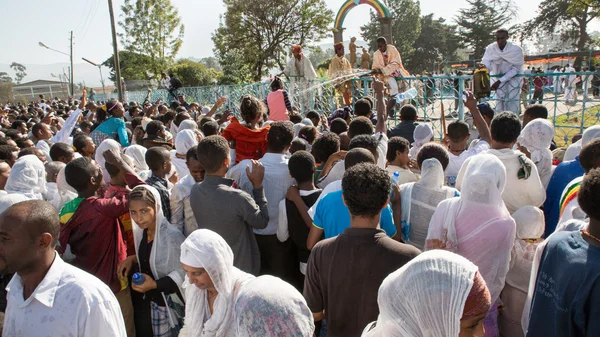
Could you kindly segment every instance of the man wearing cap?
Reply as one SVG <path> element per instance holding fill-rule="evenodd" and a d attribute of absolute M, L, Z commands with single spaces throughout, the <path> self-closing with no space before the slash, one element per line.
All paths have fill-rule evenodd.
<path fill-rule="evenodd" d="M 334 44 L 334 49 L 336 54 L 330 61 L 328 72 L 328 77 L 332 80 L 336 80 L 334 83 L 336 89 L 343 97 L 344 106 L 351 106 L 351 82 L 349 81 L 353 72 L 351 63 L 347 59 L 344 54 L 344 46 L 342 42 Z"/>

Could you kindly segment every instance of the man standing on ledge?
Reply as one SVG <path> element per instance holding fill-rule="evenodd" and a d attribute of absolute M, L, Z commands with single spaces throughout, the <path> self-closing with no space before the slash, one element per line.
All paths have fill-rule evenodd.
<path fill-rule="evenodd" d="M 387 40 L 383 37 L 378 37 L 377 42 L 378 49 L 373 56 L 373 64 L 372 66 L 373 74 L 377 74 L 384 83 L 387 83 L 390 96 L 395 96 L 398 92 L 398 85 L 395 77 L 407 77 L 411 75 L 403 67 L 400 54 L 396 48 L 392 44 L 387 44 Z"/>
<path fill-rule="evenodd" d="M 290 84 L 289 88 L 290 96 L 294 96 L 295 89 L 301 92 L 299 99 L 301 108 L 305 108 L 308 103 L 308 92 L 307 90 L 310 86 L 309 81 L 317 79 L 317 75 L 309 58 L 305 57 L 302 52 L 302 47 L 299 45 L 292 45 L 292 52 L 293 56 L 289 61 L 283 72 L 277 76 L 284 74 L 290 79 Z M 298 80 L 297 84 L 294 83 Z"/>
<path fill-rule="evenodd" d="M 521 77 L 514 76 L 523 73 L 524 59 L 522 48 L 508 41 L 509 35 L 507 29 L 499 29 L 496 33 L 496 42 L 487 46 L 483 57 L 482 62 L 489 70 L 491 75 L 499 75 L 491 81 L 496 80 L 491 86 L 491 90 L 496 92 L 495 96 L 497 104 L 494 110 L 499 112 L 506 111 L 510 111 L 519 114 L 519 102 L 521 86 Z"/>
<path fill-rule="evenodd" d="M 332 80 L 339 79 L 334 82 L 335 87 L 338 92 L 342 94 L 344 106 L 351 106 L 351 81 L 349 81 L 353 72 L 351 63 L 347 59 L 344 54 L 344 46 L 342 42 L 334 44 L 334 48 L 336 55 L 331 59 L 328 71 L 328 77 Z"/>

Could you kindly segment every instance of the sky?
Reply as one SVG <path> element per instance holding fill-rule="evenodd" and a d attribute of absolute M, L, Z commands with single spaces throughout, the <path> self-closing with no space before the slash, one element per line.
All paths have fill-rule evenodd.
<path fill-rule="evenodd" d="M 47 75 L 34 73 L 23 81 L 35 80 L 39 77 L 50 79 L 50 72 L 57 73 L 62 72 L 61 67 L 69 61 L 69 57 L 38 46 L 39 41 L 50 47 L 68 53 L 69 49 L 69 31 L 74 30 L 74 44 L 75 80 L 78 81 L 78 74 L 84 73 L 88 81 L 99 82 L 94 80 L 92 76 L 99 78 L 98 69 L 82 61 L 82 56 L 94 62 L 102 62 L 112 55 L 112 42 L 107 0 L 68 0 L 52 1 L 51 6 L 47 0 L 22 0 L 5 3 L 9 7 L 3 12 L 12 14 L 3 16 L 3 29 L 0 33 L 0 39 L 4 46 L 4 52 L 0 53 L 0 71 L 8 71 L 7 65 L 13 62 L 19 62 L 33 70 L 38 65 L 54 65 L 54 67 L 42 67 Z M 221 0 L 170 0 L 178 10 L 185 28 L 184 42 L 178 56 L 183 58 L 188 57 L 201 58 L 213 55 L 212 32 L 218 27 L 219 17 L 226 10 Z M 467 6 L 467 0 L 421 0 L 421 14 L 434 13 L 434 17 L 443 17 L 450 20 L 457 14 L 459 8 Z M 360 37 L 360 26 L 368 21 L 370 6 L 362 5 L 350 11 L 345 20 L 345 39 L 354 36 Z M 518 0 L 519 17 L 515 18 L 515 23 L 525 21 L 535 16 L 540 0 Z M 329 8 L 336 14 L 344 0 L 325 0 Z M 122 14 L 120 8 L 125 0 L 113 0 L 116 19 Z M 7 31 L 6 27 L 12 27 L 12 31 Z M 105 76 L 109 69 L 103 69 Z"/>

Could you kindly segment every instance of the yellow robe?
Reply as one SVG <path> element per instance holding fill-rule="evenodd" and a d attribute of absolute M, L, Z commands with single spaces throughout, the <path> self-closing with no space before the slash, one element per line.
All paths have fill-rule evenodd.
<path fill-rule="evenodd" d="M 353 74 L 353 70 L 351 64 L 345 56 L 339 57 L 336 54 L 331 60 L 328 71 L 328 77 L 332 80 L 342 76 Z M 348 76 L 338 81 L 334 81 L 333 84 L 338 91 L 343 95 L 349 96 L 351 92 L 351 76 Z"/>
<path fill-rule="evenodd" d="M 352 68 L 356 66 L 357 60 L 356 54 L 357 48 L 355 43 L 353 42 L 352 41 L 349 45 L 350 59 L 350 63 Z"/>

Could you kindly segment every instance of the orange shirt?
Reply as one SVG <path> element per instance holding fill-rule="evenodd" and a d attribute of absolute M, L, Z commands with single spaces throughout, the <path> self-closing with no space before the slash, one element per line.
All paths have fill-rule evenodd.
<path fill-rule="evenodd" d="M 236 164 L 245 159 L 253 159 L 257 160 L 263 157 L 267 149 L 267 136 L 270 126 L 268 125 L 260 129 L 252 130 L 240 123 L 236 117 L 231 117 L 229 125 L 222 131 L 222 136 L 229 141 L 235 141 L 236 160 Z"/>

